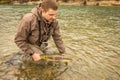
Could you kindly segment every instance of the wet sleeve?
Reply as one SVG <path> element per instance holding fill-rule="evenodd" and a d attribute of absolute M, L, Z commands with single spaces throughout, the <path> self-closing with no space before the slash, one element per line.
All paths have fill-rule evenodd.
<path fill-rule="evenodd" d="M 26 17 L 23 17 L 21 21 L 20 22 L 19 27 L 18 25 L 18 30 L 14 40 L 17 46 L 24 52 L 31 55 L 31 54 L 35 53 L 33 51 L 29 45 L 28 41 L 28 37 L 30 33 L 30 28 L 31 26 L 30 21 L 27 20 Z"/>
<path fill-rule="evenodd" d="M 58 21 L 57 24 L 53 27 L 55 27 L 53 33 L 53 35 L 52 36 L 55 43 L 60 53 L 62 54 L 66 53 L 65 50 L 65 48 L 60 34 L 60 27 L 58 25 Z"/>

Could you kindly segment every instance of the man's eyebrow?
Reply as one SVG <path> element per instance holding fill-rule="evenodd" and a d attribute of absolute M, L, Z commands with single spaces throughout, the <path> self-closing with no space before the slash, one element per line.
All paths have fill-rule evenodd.
<path fill-rule="evenodd" d="M 57 15 L 55 14 L 48 14 L 51 15 Z"/>

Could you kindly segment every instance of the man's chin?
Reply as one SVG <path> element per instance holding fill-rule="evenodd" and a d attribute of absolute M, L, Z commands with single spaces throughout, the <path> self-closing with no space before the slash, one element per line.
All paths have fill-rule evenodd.
<path fill-rule="evenodd" d="M 50 22 L 54 22 L 54 20 L 50 20 L 49 22 L 52 23 Z"/>

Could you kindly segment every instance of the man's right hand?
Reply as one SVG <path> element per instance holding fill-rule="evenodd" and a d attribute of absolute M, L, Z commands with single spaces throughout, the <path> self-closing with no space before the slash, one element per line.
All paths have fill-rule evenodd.
<path fill-rule="evenodd" d="M 39 61 L 41 59 L 40 54 L 34 53 L 32 56 L 33 60 L 35 61 Z"/>

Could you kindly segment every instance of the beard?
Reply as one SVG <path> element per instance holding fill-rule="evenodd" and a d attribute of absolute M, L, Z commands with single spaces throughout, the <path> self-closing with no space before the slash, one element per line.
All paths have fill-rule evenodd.
<path fill-rule="evenodd" d="M 48 22 L 54 22 L 55 19 L 49 19 Z"/>

